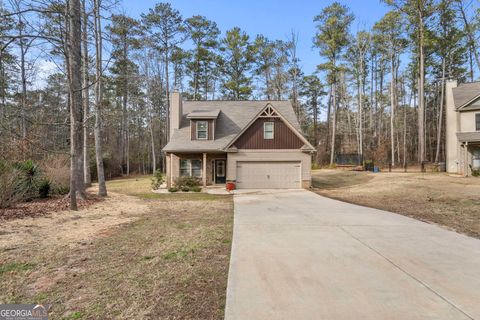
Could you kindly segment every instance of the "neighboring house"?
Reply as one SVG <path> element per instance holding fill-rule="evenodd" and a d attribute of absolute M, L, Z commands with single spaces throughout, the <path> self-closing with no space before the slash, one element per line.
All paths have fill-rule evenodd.
<path fill-rule="evenodd" d="M 308 188 L 311 184 L 311 156 L 315 149 L 303 136 L 291 103 L 287 101 L 182 101 L 180 92 L 173 92 L 171 96 L 170 109 L 170 141 L 163 149 L 166 155 L 167 186 L 171 187 L 179 176 L 195 176 L 201 179 L 203 186 L 212 185 L 221 185 L 227 182 L 234 182 L 237 188 Z"/>
<path fill-rule="evenodd" d="M 475 169 L 480 169 L 480 82 L 467 83 L 457 86 L 457 81 L 451 80 L 446 82 L 446 163 L 448 172 L 462 174 L 466 176 L 471 174 L 471 166 Z"/>

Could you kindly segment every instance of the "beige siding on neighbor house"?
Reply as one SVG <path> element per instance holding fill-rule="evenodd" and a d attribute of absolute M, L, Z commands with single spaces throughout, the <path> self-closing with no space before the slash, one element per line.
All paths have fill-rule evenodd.
<path fill-rule="evenodd" d="M 457 133 L 467 133 L 476 132 L 475 114 L 480 113 L 480 110 L 474 111 L 457 111 L 455 104 L 453 92 L 453 88 L 457 87 L 457 81 L 447 81 L 446 84 L 446 158 L 447 172 L 465 175 L 470 175 L 471 173 L 470 166 L 473 160 L 473 147 L 479 144 L 470 142 L 466 147 L 465 142 L 458 139 Z"/>
<path fill-rule="evenodd" d="M 250 162 L 255 161 L 263 162 L 274 161 L 300 161 L 301 165 L 301 171 L 302 187 L 306 188 L 310 187 L 311 175 L 311 156 L 307 153 L 302 152 L 299 150 L 260 150 L 240 150 L 235 153 L 229 153 L 227 161 L 227 181 L 236 181 L 237 177 L 237 162 L 242 161 L 246 161 Z"/>
<path fill-rule="evenodd" d="M 460 115 L 455 109 L 453 94 L 452 90 L 457 86 L 457 81 L 447 81 L 446 84 L 446 159 L 447 171 L 453 173 L 458 173 L 460 166 L 460 160 L 458 156 L 460 151 L 460 146 L 456 134 L 458 132 Z"/>
<path fill-rule="evenodd" d="M 459 126 L 459 132 L 475 132 L 476 130 L 475 114 L 476 114 L 480 113 L 480 110 L 476 111 L 469 111 L 459 112 L 460 119 L 458 120 L 460 121 Z"/>

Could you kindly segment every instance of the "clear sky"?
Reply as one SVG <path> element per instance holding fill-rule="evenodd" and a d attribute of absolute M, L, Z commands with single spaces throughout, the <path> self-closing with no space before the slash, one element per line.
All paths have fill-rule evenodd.
<path fill-rule="evenodd" d="M 312 48 L 312 39 L 315 33 L 313 19 L 322 9 L 333 2 L 325 0 L 242 0 L 233 1 L 229 0 L 177 0 L 169 2 L 186 18 L 195 15 L 202 15 L 217 23 L 222 33 L 231 28 L 237 26 L 248 33 L 252 37 L 261 33 L 271 39 L 286 39 L 293 29 L 299 36 L 298 53 L 302 68 L 306 74 L 313 72 L 320 61 L 317 49 Z M 371 28 L 388 10 L 387 6 L 379 0 L 356 0 L 350 1 L 340 0 L 339 2 L 348 6 L 357 18 L 352 25 L 352 31 Z M 118 8 L 119 12 L 123 12 L 136 18 L 160 1 L 138 0 L 123 0 L 123 8 Z"/>

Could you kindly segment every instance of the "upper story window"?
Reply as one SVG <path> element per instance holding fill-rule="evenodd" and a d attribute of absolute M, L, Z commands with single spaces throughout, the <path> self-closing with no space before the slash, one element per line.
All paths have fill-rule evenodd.
<path fill-rule="evenodd" d="M 478 113 L 475 115 L 476 123 L 476 131 L 480 131 L 480 113 Z"/>
<path fill-rule="evenodd" d="M 273 139 L 274 137 L 274 122 L 264 122 L 264 139 Z"/>
<path fill-rule="evenodd" d="M 208 122 L 206 121 L 197 121 L 196 126 L 196 138 L 200 140 L 204 140 L 208 139 Z"/>

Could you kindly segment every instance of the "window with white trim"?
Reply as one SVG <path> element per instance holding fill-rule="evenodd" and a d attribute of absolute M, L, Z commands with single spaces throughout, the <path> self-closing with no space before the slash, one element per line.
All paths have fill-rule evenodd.
<path fill-rule="evenodd" d="M 480 131 L 480 113 L 476 113 L 475 115 L 476 123 L 476 131 Z"/>
<path fill-rule="evenodd" d="M 197 121 L 196 126 L 196 135 L 197 139 L 201 140 L 205 140 L 208 139 L 208 121 Z"/>
<path fill-rule="evenodd" d="M 274 122 L 264 122 L 264 139 L 274 139 Z"/>
<path fill-rule="evenodd" d="M 202 161 L 197 159 L 180 159 L 180 176 L 188 176 L 201 177 L 202 175 Z"/>

